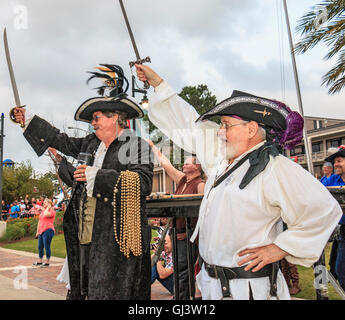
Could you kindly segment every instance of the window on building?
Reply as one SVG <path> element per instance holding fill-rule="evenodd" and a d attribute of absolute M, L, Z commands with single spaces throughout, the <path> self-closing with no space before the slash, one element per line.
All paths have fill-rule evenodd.
<path fill-rule="evenodd" d="M 290 155 L 292 156 L 305 154 L 305 150 L 304 146 L 299 146 L 295 147 L 296 148 L 290 150 Z"/>
<path fill-rule="evenodd" d="M 317 129 L 317 120 L 313 120 L 313 125 L 314 129 Z"/>
<path fill-rule="evenodd" d="M 313 125 L 314 129 L 318 129 L 323 128 L 323 125 L 322 120 L 313 120 Z"/>
<path fill-rule="evenodd" d="M 322 151 L 322 142 L 314 142 L 316 143 L 312 143 L 312 152 L 314 153 Z"/>
<path fill-rule="evenodd" d="M 339 147 L 341 145 L 342 139 L 340 138 L 336 138 L 338 139 L 334 139 L 328 140 L 326 141 L 327 149 L 333 147 Z"/>

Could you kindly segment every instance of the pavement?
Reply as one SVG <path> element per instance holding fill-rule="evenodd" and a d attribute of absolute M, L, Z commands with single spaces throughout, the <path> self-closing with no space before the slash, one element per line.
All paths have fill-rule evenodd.
<path fill-rule="evenodd" d="M 51 257 L 50 262 L 50 266 L 46 268 L 37 267 L 32 265 L 37 259 L 37 254 L 21 251 L 6 249 L 0 247 L 0 300 L 65 300 L 67 292 L 66 284 L 60 282 L 56 279 L 62 268 L 65 259 L 55 257 Z M 157 281 L 151 286 L 151 300 L 172 300 L 172 295 Z"/>

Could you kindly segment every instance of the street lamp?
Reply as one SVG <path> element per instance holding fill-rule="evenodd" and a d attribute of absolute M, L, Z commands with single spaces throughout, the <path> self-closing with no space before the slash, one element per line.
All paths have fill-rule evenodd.
<path fill-rule="evenodd" d="M 135 81 L 135 77 L 136 76 L 132 75 L 132 97 L 135 97 L 135 93 L 140 93 L 144 94 L 144 95 L 140 103 L 143 108 L 146 109 L 148 108 L 148 105 L 149 101 L 146 94 L 147 94 L 147 90 L 142 89 L 138 88 L 138 87 Z"/>
<path fill-rule="evenodd" d="M 147 110 L 149 105 L 149 101 L 146 94 L 147 94 L 147 90 L 141 89 L 138 86 L 135 81 L 135 77 L 136 76 L 132 75 L 132 95 L 133 99 L 135 97 L 135 93 L 139 93 L 144 94 L 144 95 L 140 103 L 141 107 L 145 110 Z M 135 132 L 136 128 L 135 123 L 135 119 L 133 119 L 133 129 Z"/>
<path fill-rule="evenodd" d="M 83 131 L 87 134 L 88 134 L 90 133 L 86 130 L 81 128 L 70 126 L 68 126 L 67 129 L 74 130 L 72 129 L 76 130 L 80 130 Z"/>

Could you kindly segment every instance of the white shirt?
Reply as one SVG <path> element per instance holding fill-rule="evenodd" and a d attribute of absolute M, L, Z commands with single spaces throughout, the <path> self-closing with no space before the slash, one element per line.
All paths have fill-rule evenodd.
<path fill-rule="evenodd" d="M 217 187 L 210 191 L 216 175 L 225 169 L 224 158 L 220 153 L 219 145 L 213 144 L 216 136 L 215 125 L 209 121 L 198 124 L 194 124 L 198 116 L 195 110 L 176 94 L 164 81 L 160 86 L 156 87 L 154 96 L 150 100 L 149 114 L 150 120 L 178 145 L 196 154 L 208 177 L 205 189 L 205 194 L 200 207 L 198 223 L 191 240 L 199 233 L 199 253 L 207 263 L 228 267 L 238 267 L 238 261 L 244 258 L 237 255 L 244 249 L 262 246 L 274 243 L 289 254 L 286 258 L 289 262 L 309 267 L 318 260 L 330 236 L 342 215 L 342 211 L 338 203 L 321 183 L 299 165 L 281 155 L 274 158 L 270 155 L 270 160 L 265 170 L 254 178 L 243 190 L 239 189 L 239 185 L 249 166 L 248 160 L 237 169 Z M 267 278 L 230 280 L 230 289 L 235 299 L 249 299 L 248 283 L 250 283 L 255 300 L 267 299 L 269 294 L 269 282 Z M 203 268 L 196 278 L 204 299 L 222 299 L 220 281 L 209 277 Z M 279 299 L 290 299 L 288 288 L 281 272 L 279 272 L 277 282 Z M 281 218 L 288 226 L 288 230 L 281 232 L 280 224 Z M 186 130 L 190 130 L 189 137 L 186 141 Z M 213 157 L 206 158 L 205 153 L 211 153 Z M 246 155 L 242 154 L 232 165 Z M 262 143 L 247 152 L 260 147 Z"/>

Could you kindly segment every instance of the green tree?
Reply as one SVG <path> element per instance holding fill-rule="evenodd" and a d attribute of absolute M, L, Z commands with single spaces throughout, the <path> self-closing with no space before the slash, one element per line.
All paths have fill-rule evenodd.
<path fill-rule="evenodd" d="M 178 95 L 187 102 L 194 107 L 199 114 L 201 114 L 209 110 L 215 106 L 217 102 L 216 96 L 212 94 L 207 85 L 202 84 L 195 86 L 185 86 Z M 149 122 L 148 127 L 151 139 L 155 144 L 161 143 L 163 144 L 170 143 L 170 161 L 177 169 L 181 170 L 183 165 L 183 160 L 185 157 L 184 150 L 182 150 L 166 137 L 149 119 L 147 113 L 142 120 Z M 174 163 L 178 160 L 179 163 Z M 174 155 L 177 157 L 174 159 Z"/>
<path fill-rule="evenodd" d="M 329 88 L 329 94 L 339 93 L 345 87 L 345 46 L 345 0 L 324 0 L 319 4 L 311 7 L 311 10 L 299 19 L 296 31 L 304 37 L 296 44 L 295 49 L 296 52 L 302 54 L 311 49 L 319 43 L 324 43 L 328 48 L 328 52 L 324 58 L 326 61 L 338 55 L 338 59 L 336 65 L 325 74 L 322 78 L 322 84 Z"/>
<path fill-rule="evenodd" d="M 216 96 L 212 94 L 207 85 L 201 84 L 197 86 L 185 86 L 178 95 L 182 98 L 195 108 L 200 115 L 206 112 L 215 106 L 217 102 Z"/>
<path fill-rule="evenodd" d="M 181 91 L 178 95 L 186 101 L 195 108 L 200 115 L 209 110 L 215 106 L 217 102 L 216 96 L 212 94 L 207 85 L 202 84 L 195 86 L 187 86 L 183 87 Z M 148 121 L 149 125 L 149 132 L 150 134 L 156 130 L 160 130 L 149 120 L 147 113 L 142 120 Z"/>
<path fill-rule="evenodd" d="M 55 188 L 52 179 L 53 175 L 50 173 L 34 178 L 34 171 L 30 162 L 28 161 L 26 162 L 17 163 L 15 167 L 9 168 L 4 168 L 3 173 L 3 199 L 7 202 L 13 202 L 13 200 L 23 198 L 23 199 L 28 195 L 30 199 L 32 196 L 36 197 L 41 195 L 52 196 Z M 38 193 L 34 193 L 34 188 L 38 188 Z"/>

